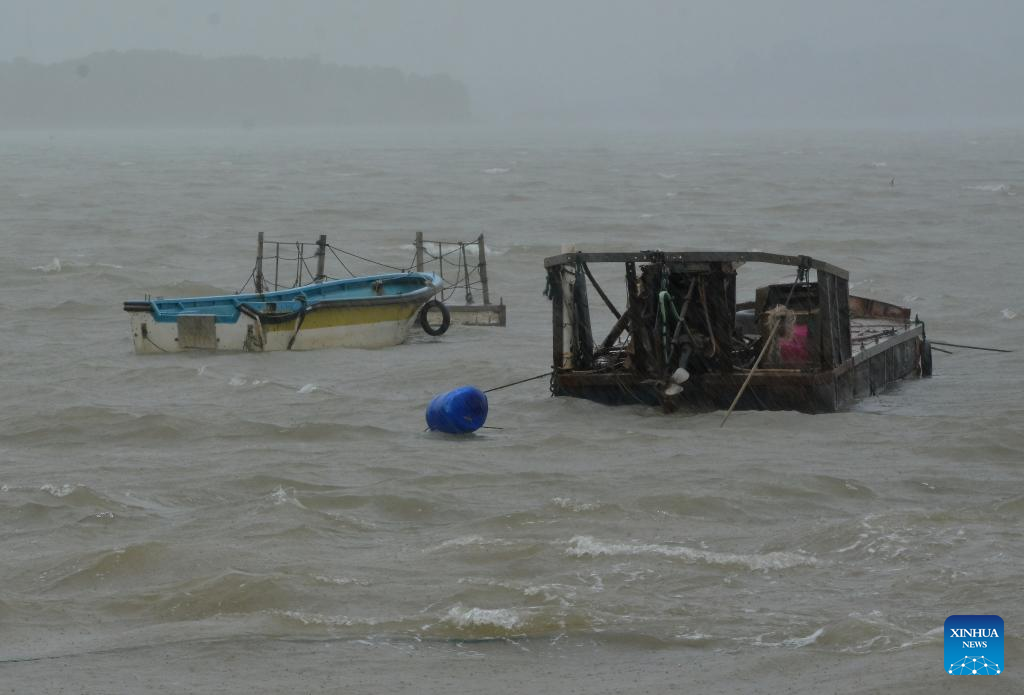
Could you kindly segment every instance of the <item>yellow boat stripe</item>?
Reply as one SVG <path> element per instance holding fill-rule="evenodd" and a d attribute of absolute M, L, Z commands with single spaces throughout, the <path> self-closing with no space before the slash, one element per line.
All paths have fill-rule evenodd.
<path fill-rule="evenodd" d="M 365 306 L 316 309 L 307 313 L 303 321 L 301 330 L 400 321 L 408 321 L 415 313 L 419 304 L 389 304 L 380 306 Z M 292 321 L 273 324 L 266 324 L 263 329 L 268 332 L 293 332 L 296 324 Z"/>

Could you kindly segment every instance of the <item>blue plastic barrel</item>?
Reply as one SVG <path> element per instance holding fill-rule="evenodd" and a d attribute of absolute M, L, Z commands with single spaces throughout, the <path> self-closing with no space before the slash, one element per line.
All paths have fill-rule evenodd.
<path fill-rule="evenodd" d="M 436 396 L 432 399 L 426 410 L 426 421 L 429 429 L 452 434 L 462 434 L 474 432 L 485 424 L 488 411 L 488 404 L 486 395 L 476 387 L 466 385 Z"/>

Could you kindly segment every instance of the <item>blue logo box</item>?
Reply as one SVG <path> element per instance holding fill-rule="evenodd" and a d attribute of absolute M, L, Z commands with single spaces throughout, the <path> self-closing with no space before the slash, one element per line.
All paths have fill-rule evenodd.
<path fill-rule="evenodd" d="M 944 625 L 944 670 L 950 675 L 998 675 L 1004 671 L 1004 622 L 1001 617 L 993 615 L 952 615 L 947 618 Z"/>

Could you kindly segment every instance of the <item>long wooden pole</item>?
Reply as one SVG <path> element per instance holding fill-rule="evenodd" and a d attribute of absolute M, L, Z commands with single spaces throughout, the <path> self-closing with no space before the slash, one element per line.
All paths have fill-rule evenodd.
<path fill-rule="evenodd" d="M 747 376 L 744 382 L 722 420 L 720 427 L 724 427 L 725 423 L 731 414 L 752 378 L 761 361 L 766 353 L 784 316 L 777 316 L 768 337 L 762 350 Z M 791 286 L 783 308 L 788 310 L 788 307 L 794 293 L 796 287 L 800 282 L 804 274 L 805 270 L 803 263 L 805 257 L 801 257 L 801 264 L 798 269 L 796 278 Z"/>
<path fill-rule="evenodd" d="M 590 281 L 592 285 L 596 290 L 611 312 L 618 320 L 622 316 L 595 279 L 586 263 L 581 263 L 586 276 Z"/>
<path fill-rule="evenodd" d="M 262 294 L 265 292 L 263 270 L 263 258 L 264 234 L 261 230 L 258 234 L 257 256 L 254 282 L 256 294 Z"/>
<path fill-rule="evenodd" d="M 781 322 L 781 319 L 777 318 L 774 323 L 763 348 L 741 387 L 731 404 L 722 420 L 719 427 L 723 427 L 743 394 L 770 345 Z"/>
<path fill-rule="evenodd" d="M 482 287 L 483 303 L 486 307 L 490 305 L 489 296 L 489 292 L 486 263 L 484 235 L 480 234 L 477 241 L 478 245 L 478 271 Z"/>
<path fill-rule="evenodd" d="M 417 231 L 415 239 L 415 266 L 417 272 L 424 272 L 424 259 L 423 236 L 422 231 Z"/>

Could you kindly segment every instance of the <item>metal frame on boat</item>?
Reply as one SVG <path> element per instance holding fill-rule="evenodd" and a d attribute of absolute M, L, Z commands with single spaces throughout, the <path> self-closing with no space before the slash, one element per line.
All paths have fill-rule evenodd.
<path fill-rule="evenodd" d="M 468 326 L 486 326 L 505 327 L 507 320 L 506 306 L 500 297 L 498 304 L 491 304 L 486 257 L 486 247 L 483 233 L 471 241 L 449 241 L 425 239 L 422 232 L 416 232 L 414 244 L 415 249 L 414 266 L 418 272 L 423 272 L 428 265 L 432 267 L 436 261 L 438 275 L 445 281 L 445 303 L 450 313 L 452 322 Z M 461 290 L 463 294 L 465 304 L 448 303 Z M 476 304 L 473 289 L 480 289 L 483 304 Z M 449 276 L 444 275 L 447 266 Z"/>
<path fill-rule="evenodd" d="M 669 411 L 676 407 L 798 410 L 811 413 L 837 411 L 858 397 L 876 393 L 908 375 L 931 373 L 931 354 L 923 322 L 912 320 L 909 308 L 849 295 L 847 270 L 810 257 L 754 252 L 675 252 L 645 251 L 608 253 L 572 252 L 546 258 L 547 292 L 553 305 L 553 393 L 605 402 L 659 404 Z M 791 266 L 795 271 L 792 282 L 758 287 L 754 301 L 736 303 L 737 269 L 748 262 Z M 598 263 L 624 264 L 627 302 L 621 313 L 597 281 L 589 266 Z M 592 329 L 588 287 L 593 287 L 616 320 L 606 337 L 596 341 Z"/>

